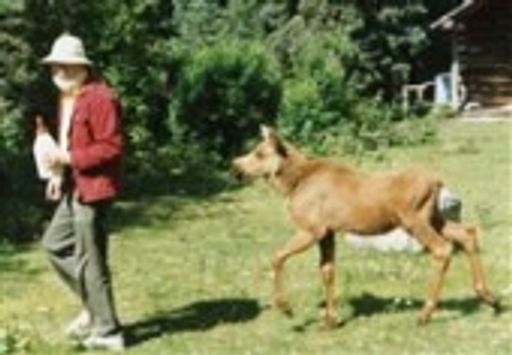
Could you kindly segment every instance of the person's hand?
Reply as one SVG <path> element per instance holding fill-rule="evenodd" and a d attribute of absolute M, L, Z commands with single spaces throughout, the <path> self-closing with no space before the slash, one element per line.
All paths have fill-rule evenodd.
<path fill-rule="evenodd" d="M 48 155 L 46 159 L 50 167 L 59 167 L 63 166 L 70 165 L 71 161 L 71 157 L 69 152 L 63 149 L 59 149 L 49 154 Z"/>
<path fill-rule="evenodd" d="M 54 201 L 55 201 L 59 200 L 62 196 L 62 184 L 61 180 L 55 179 L 50 179 L 47 183 L 45 194 L 47 200 Z"/>

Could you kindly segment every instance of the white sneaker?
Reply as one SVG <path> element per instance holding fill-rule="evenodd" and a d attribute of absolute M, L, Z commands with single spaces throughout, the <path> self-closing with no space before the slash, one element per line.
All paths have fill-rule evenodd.
<path fill-rule="evenodd" d="M 91 315 L 89 311 L 84 308 L 77 317 L 69 324 L 65 330 L 65 334 L 69 337 L 76 338 L 82 338 L 88 336 L 90 332 L 92 324 L 92 319 Z"/>
<path fill-rule="evenodd" d="M 95 335 L 91 335 L 82 342 L 83 346 L 88 349 L 99 349 L 113 351 L 123 351 L 125 348 L 125 341 L 123 336 L 121 332 L 111 335 L 103 336 Z"/>

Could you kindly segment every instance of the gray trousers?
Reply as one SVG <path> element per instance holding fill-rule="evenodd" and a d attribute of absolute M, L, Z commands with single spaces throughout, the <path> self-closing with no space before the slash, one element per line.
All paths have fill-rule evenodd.
<path fill-rule="evenodd" d="M 92 316 L 93 324 L 92 333 L 99 335 L 106 335 L 117 332 L 120 328 L 116 313 L 112 294 L 111 277 L 107 261 L 108 257 L 108 238 L 105 228 L 105 219 L 110 206 L 110 202 L 103 202 L 88 204 L 82 203 L 71 193 L 65 193 L 55 212 L 52 220 L 42 239 L 42 244 L 49 256 L 51 263 L 63 281 L 80 299 L 84 308 L 88 310 Z"/>

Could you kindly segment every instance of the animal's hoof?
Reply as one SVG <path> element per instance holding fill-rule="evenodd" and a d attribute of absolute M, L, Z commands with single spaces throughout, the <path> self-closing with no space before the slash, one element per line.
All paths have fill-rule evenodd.
<path fill-rule="evenodd" d="M 417 325 L 419 326 L 423 326 L 427 324 L 430 320 L 432 315 L 432 311 L 430 310 L 422 310 L 420 314 L 417 319 Z"/>
<path fill-rule="evenodd" d="M 486 290 L 479 292 L 479 296 L 482 301 L 488 305 L 493 309 L 495 315 L 498 315 L 502 313 L 504 309 L 502 305 L 495 295 L 490 291 L 489 290 Z"/>
<path fill-rule="evenodd" d="M 423 316 L 419 316 L 417 319 L 417 325 L 420 326 L 424 326 L 429 322 L 430 318 L 430 317 Z"/>
<path fill-rule="evenodd" d="M 292 317 L 293 315 L 293 311 L 291 307 L 288 302 L 280 300 L 279 300 L 275 302 L 275 306 L 280 312 L 289 317 Z"/>
<path fill-rule="evenodd" d="M 338 327 L 339 323 L 339 322 L 335 313 L 333 312 L 330 313 L 325 310 L 324 309 L 321 313 L 321 317 L 323 320 L 324 325 L 325 329 L 333 329 Z"/>
<path fill-rule="evenodd" d="M 421 326 L 426 325 L 430 320 L 434 311 L 435 311 L 437 307 L 437 303 L 430 300 L 427 300 L 420 313 L 417 320 L 417 324 Z"/>
<path fill-rule="evenodd" d="M 285 308 L 287 309 L 283 309 L 282 312 L 285 316 L 290 317 L 290 318 L 294 316 L 294 314 L 293 309 L 289 308 Z"/>
<path fill-rule="evenodd" d="M 487 289 L 481 289 L 483 290 L 478 290 L 477 293 L 480 299 L 484 302 L 492 306 L 493 305 L 496 303 L 497 303 L 497 299 L 495 295 L 490 291 Z"/>
<path fill-rule="evenodd" d="M 324 327 L 329 330 L 337 328 L 339 324 L 337 317 L 333 316 L 325 316 L 324 319 Z"/>

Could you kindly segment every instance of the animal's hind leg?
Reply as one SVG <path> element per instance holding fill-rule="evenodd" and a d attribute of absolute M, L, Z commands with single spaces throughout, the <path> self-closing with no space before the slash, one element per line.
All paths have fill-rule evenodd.
<path fill-rule="evenodd" d="M 449 268 L 453 246 L 451 242 L 443 238 L 430 224 L 420 217 L 416 217 L 408 220 L 405 226 L 410 233 L 429 251 L 433 258 L 436 270 L 433 278 L 429 284 L 427 298 L 418 318 L 418 324 L 426 324 L 430 319 L 437 306 L 440 293 L 446 272 Z"/>
<path fill-rule="evenodd" d="M 333 232 L 329 232 L 326 236 L 319 241 L 320 255 L 320 271 L 322 280 L 325 290 L 325 310 L 324 319 L 325 325 L 329 328 L 334 328 L 337 324 L 335 297 L 335 236 Z"/>
<path fill-rule="evenodd" d="M 272 264 L 274 284 L 274 305 L 283 312 L 288 315 L 292 315 L 292 310 L 286 300 L 283 287 L 283 269 L 285 261 L 292 256 L 308 249 L 316 240 L 314 235 L 305 231 L 300 231 L 281 248 L 274 253 Z"/>
<path fill-rule="evenodd" d="M 450 221 L 445 221 L 441 229 L 443 235 L 462 247 L 468 258 L 470 266 L 473 287 L 478 297 L 486 303 L 493 307 L 495 311 L 499 311 L 500 308 L 499 303 L 493 293 L 489 289 L 486 283 L 481 260 L 479 253 L 477 231 L 475 227 L 462 224 Z"/>

